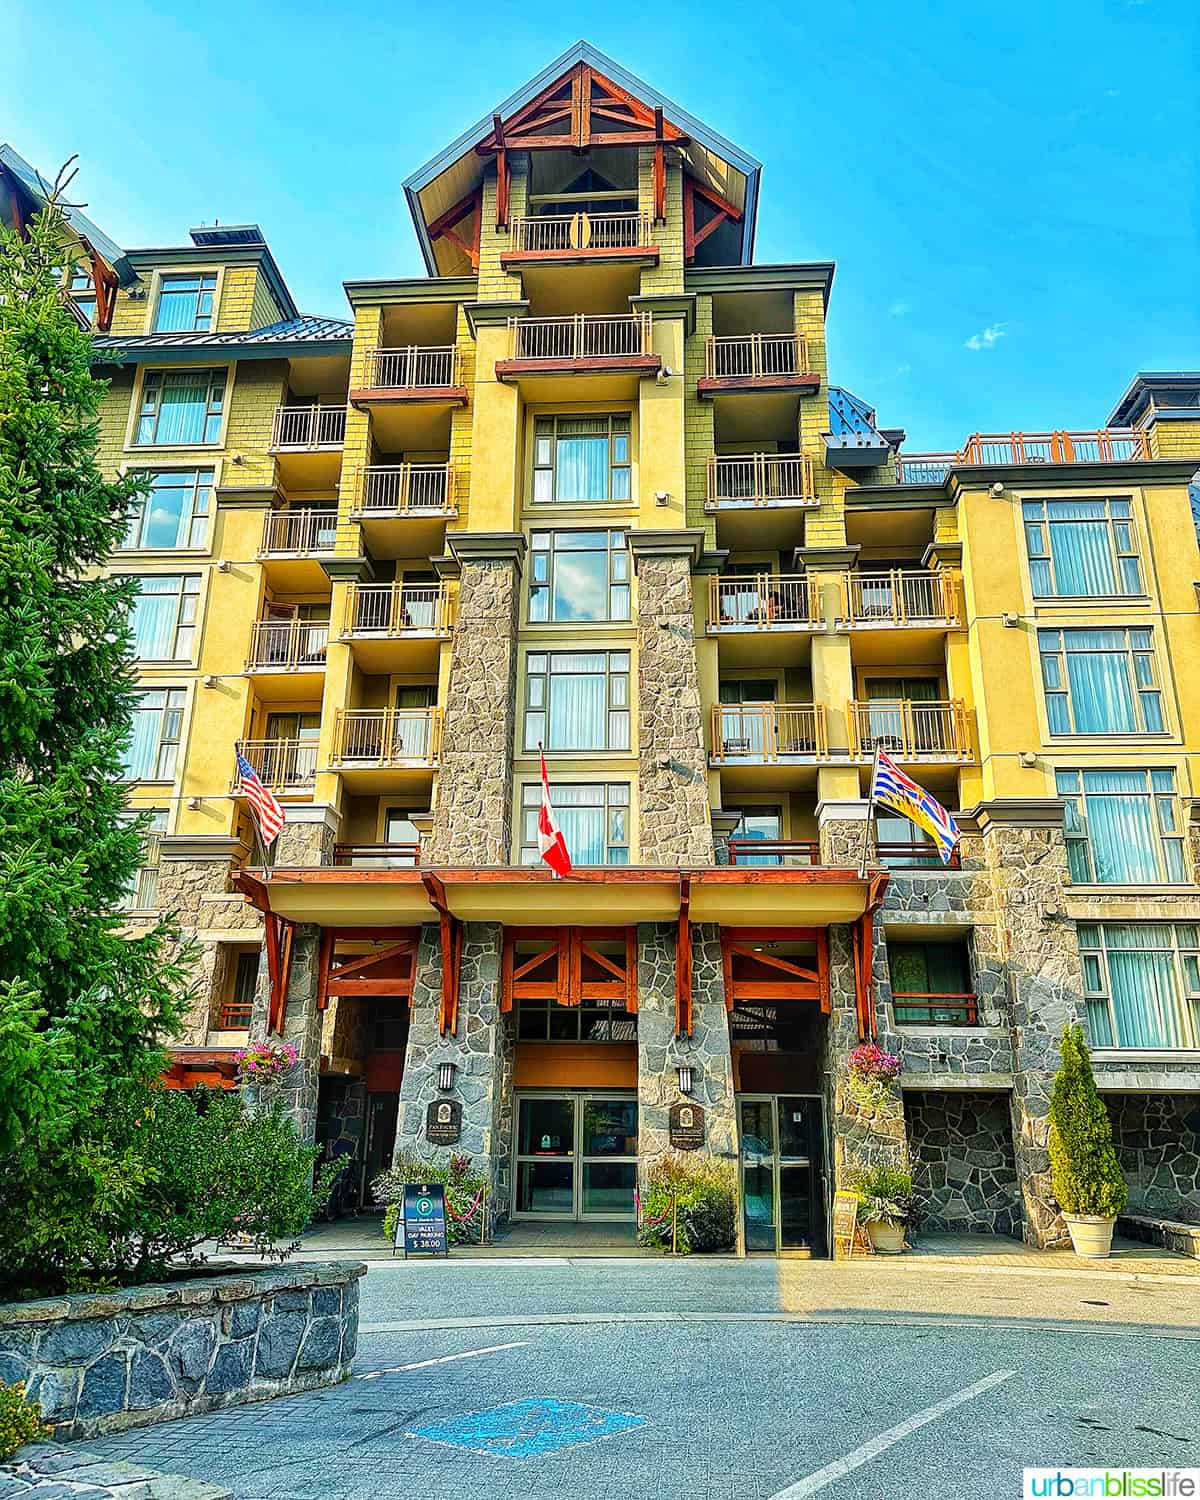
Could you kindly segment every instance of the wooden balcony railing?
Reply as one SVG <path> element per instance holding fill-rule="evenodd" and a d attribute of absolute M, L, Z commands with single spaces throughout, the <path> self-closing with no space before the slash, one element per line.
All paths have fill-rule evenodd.
<path fill-rule="evenodd" d="M 739 761 L 751 763 L 773 763 L 784 759 L 824 757 L 828 753 L 824 706 L 820 704 L 798 705 L 758 703 L 734 705 L 719 705 L 713 707 L 712 758 L 718 761 Z"/>
<path fill-rule="evenodd" d="M 893 992 L 893 1010 L 897 1024 L 955 1025 L 974 1026 L 979 1024 L 977 997 L 974 992 L 928 994 L 917 992 Z"/>
<path fill-rule="evenodd" d="M 652 354 L 652 319 L 649 311 L 635 314 L 599 317 L 579 314 L 571 317 L 509 319 L 510 357 L 514 359 L 537 360 L 583 359 L 625 356 L 647 356 Z"/>
<path fill-rule="evenodd" d="M 710 632 L 812 628 L 821 626 L 819 590 L 811 585 L 807 575 L 773 575 L 764 573 L 731 577 L 710 577 L 708 621 Z"/>
<path fill-rule="evenodd" d="M 858 757 L 873 757 L 878 748 L 893 757 L 907 760 L 960 761 L 972 759 L 972 752 L 967 711 L 962 701 L 874 700 L 849 703 L 847 713 L 851 738 L 850 755 Z"/>
<path fill-rule="evenodd" d="M 803 455 L 751 453 L 742 455 L 711 456 L 708 460 L 706 510 L 713 511 L 732 507 L 818 504 L 812 458 Z"/>
<path fill-rule="evenodd" d="M 516 253 L 536 253 L 565 254 L 633 248 L 650 248 L 654 243 L 650 216 L 636 211 L 614 213 L 578 213 L 573 215 L 513 217 L 510 224 L 512 251 Z"/>
<path fill-rule="evenodd" d="M 317 742 L 309 740 L 263 739 L 240 741 L 236 747 L 255 770 L 265 786 L 274 791 L 290 791 L 311 789 L 315 780 L 318 752 Z M 235 791 L 241 782 L 235 777 Z"/>
<path fill-rule="evenodd" d="M 336 510 L 297 509 L 270 512 L 266 515 L 260 555 L 307 555 L 333 552 L 336 544 L 338 515 Z"/>
<path fill-rule="evenodd" d="M 456 345 L 442 346 L 410 346 L 390 348 L 376 348 L 368 351 L 364 380 L 369 388 L 415 389 L 456 387 L 459 383 L 459 355 Z"/>
<path fill-rule="evenodd" d="M 288 620 L 259 620 L 252 626 L 246 665 L 246 672 L 272 672 L 319 671 L 324 669 L 329 632 L 329 620 L 317 621 L 297 618 Z"/>
<path fill-rule="evenodd" d="M 420 515 L 451 515 L 455 513 L 454 483 L 453 472 L 448 462 L 369 466 L 363 467 L 352 514 L 357 517 Z"/>
<path fill-rule="evenodd" d="M 955 847 L 949 860 L 944 864 L 934 844 L 926 842 L 883 841 L 876 844 L 875 849 L 879 863 L 889 870 L 906 870 L 930 868 L 943 869 L 961 869 L 960 851 Z"/>
<path fill-rule="evenodd" d="M 809 373 L 807 341 L 804 335 L 792 333 L 754 333 L 740 336 L 709 336 L 706 345 L 706 376 L 713 378 L 755 378 L 770 376 L 800 375 Z"/>
<path fill-rule="evenodd" d="M 311 450 L 341 448 L 344 443 L 346 414 L 345 406 L 313 404 L 312 405 L 278 406 L 275 411 L 271 447 L 273 451 Z"/>
<path fill-rule="evenodd" d="M 422 709 L 338 710 L 335 728 L 334 759 L 339 765 L 381 766 L 431 766 L 437 763 L 440 748 L 441 718 L 439 708 L 431 707 Z"/>
<path fill-rule="evenodd" d="M 249 1000 L 230 1000 L 222 1002 L 218 1013 L 217 1030 L 246 1030 L 250 1027 L 253 1011 L 253 999 Z"/>
<path fill-rule="evenodd" d="M 1070 463 L 1107 463 L 1150 458 L 1149 439 L 1145 430 L 1128 428 L 971 435 L 957 452 L 903 454 L 897 456 L 897 478 L 900 483 L 941 483 L 952 466 Z"/>
<path fill-rule="evenodd" d="M 739 839 L 735 838 L 728 841 L 729 865 L 746 866 L 797 867 L 814 867 L 820 865 L 820 850 L 818 841 Z"/>
<path fill-rule="evenodd" d="M 335 844 L 333 854 L 333 865 L 361 868 L 412 868 L 420 864 L 420 844 L 416 842 L 391 842 L 370 844 Z"/>
<path fill-rule="evenodd" d="M 843 620 L 852 626 L 913 625 L 956 621 L 958 617 L 957 577 L 949 570 L 891 570 L 886 572 L 851 571 L 842 576 Z"/>
<path fill-rule="evenodd" d="M 390 637 L 402 637 L 406 635 L 445 635 L 449 632 L 451 615 L 449 592 L 443 584 L 414 585 L 410 584 L 370 585 L 350 583 L 347 590 L 344 634 Z"/>

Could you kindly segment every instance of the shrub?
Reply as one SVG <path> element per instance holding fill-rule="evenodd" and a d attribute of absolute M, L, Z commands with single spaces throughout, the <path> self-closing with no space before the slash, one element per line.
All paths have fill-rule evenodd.
<path fill-rule="evenodd" d="M 0 1463 L 11 1458 L 22 1445 L 50 1435 L 52 1429 L 41 1421 L 40 1406 L 28 1397 L 23 1384 L 10 1385 L 0 1380 Z"/>
<path fill-rule="evenodd" d="M 1126 1205 L 1129 1191 L 1113 1145 L 1110 1119 L 1096 1088 L 1088 1048 L 1079 1025 L 1065 1028 L 1061 1043 L 1061 1065 L 1055 1077 L 1050 1105 L 1049 1151 L 1053 1189 L 1060 1208 L 1066 1214 L 1117 1217 Z"/>
<path fill-rule="evenodd" d="M 858 1223 L 883 1222 L 899 1225 L 907 1224 L 912 1221 L 914 1192 L 911 1172 L 904 1167 L 883 1164 L 874 1166 L 855 1165 L 846 1172 L 846 1188 L 858 1194 L 860 1200 L 857 1215 Z"/>
<path fill-rule="evenodd" d="M 384 1234 L 394 1244 L 397 1224 L 402 1210 L 405 1184 L 442 1183 L 446 1191 L 448 1244 L 475 1243 L 480 1239 L 480 1214 L 486 1212 L 485 1175 L 473 1168 L 470 1156 L 453 1154 L 447 1160 L 415 1153 L 404 1153 L 395 1159 L 392 1166 L 370 1184 L 375 1198 L 387 1205 L 384 1220 Z M 452 1216 L 469 1214 L 470 1218 L 465 1221 Z"/>
<path fill-rule="evenodd" d="M 162 1280 L 178 1271 L 177 1259 L 195 1265 L 199 1244 L 244 1234 L 258 1253 L 284 1258 L 323 1197 L 338 1163 L 331 1163 L 313 1178 L 317 1149 L 301 1143 L 290 1120 L 276 1108 L 249 1113 L 237 1093 L 222 1091 L 192 1093 L 132 1085 L 107 1108 L 80 1143 L 80 1170 L 47 1188 L 43 1199 L 54 1211 L 6 1224 L 0 1295 L 35 1296 Z M 5 1166 L 0 1162 L 0 1197 L 4 1197 Z"/>
<path fill-rule="evenodd" d="M 673 1219 L 676 1227 L 676 1247 L 680 1253 L 724 1251 L 735 1246 L 737 1230 L 737 1195 L 736 1170 L 731 1163 L 710 1157 L 691 1158 L 676 1154 L 657 1159 L 649 1169 L 646 1193 L 642 1200 L 642 1222 L 637 1236 L 640 1244 L 671 1250 Z"/>

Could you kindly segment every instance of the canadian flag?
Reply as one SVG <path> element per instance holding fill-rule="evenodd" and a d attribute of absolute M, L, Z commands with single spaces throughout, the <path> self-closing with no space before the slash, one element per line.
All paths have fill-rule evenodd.
<path fill-rule="evenodd" d="M 552 806 L 547 770 L 544 756 L 539 745 L 542 791 L 541 802 L 538 817 L 538 844 L 540 857 L 556 875 L 564 876 L 571 872 L 572 866 L 570 856 Z"/>

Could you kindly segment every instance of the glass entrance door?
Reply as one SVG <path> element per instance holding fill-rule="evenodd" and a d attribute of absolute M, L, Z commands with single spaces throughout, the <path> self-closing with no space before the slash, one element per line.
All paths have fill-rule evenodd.
<path fill-rule="evenodd" d="M 821 1099 L 815 1096 L 738 1096 L 741 1180 L 745 1247 L 748 1253 L 757 1251 L 825 1255 L 824 1141 Z"/>
<path fill-rule="evenodd" d="M 638 1117 L 636 1096 L 574 1093 L 559 1095 L 526 1095 L 517 1097 L 517 1137 L 513 1216 L 522 1217 L 626 1221 L 634 1219 Z"/>

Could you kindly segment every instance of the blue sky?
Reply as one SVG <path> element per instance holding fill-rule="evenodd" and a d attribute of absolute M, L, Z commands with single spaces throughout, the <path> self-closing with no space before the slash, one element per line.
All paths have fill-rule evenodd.
<path fill-rule="evenodd" d="M 83 161 L 77 188 L 99 223 L 126 247 L 179 243 L 198 221 L 259 221 L 303 309 L 344 316 L 343 279 L 423 273 L 401 190 L 403 177 L 582 35 L 764 162 L 757 260 L 838 262 L 829 321 L 831 376 L 877 405 L 882 423 L 907 427 L 910 448 L 957 447 L 969 431 L 1098 426 L 1137 368 L 1200 368 L 1200 8 L 1183 0 L 1053 0 L 1049 3 L 770 5 L 611 3 L 584 11 L 557 3 L 377 5 L 290 3 L 0 3 L 0 135 L 46 172 L 76 150 Z"/>

